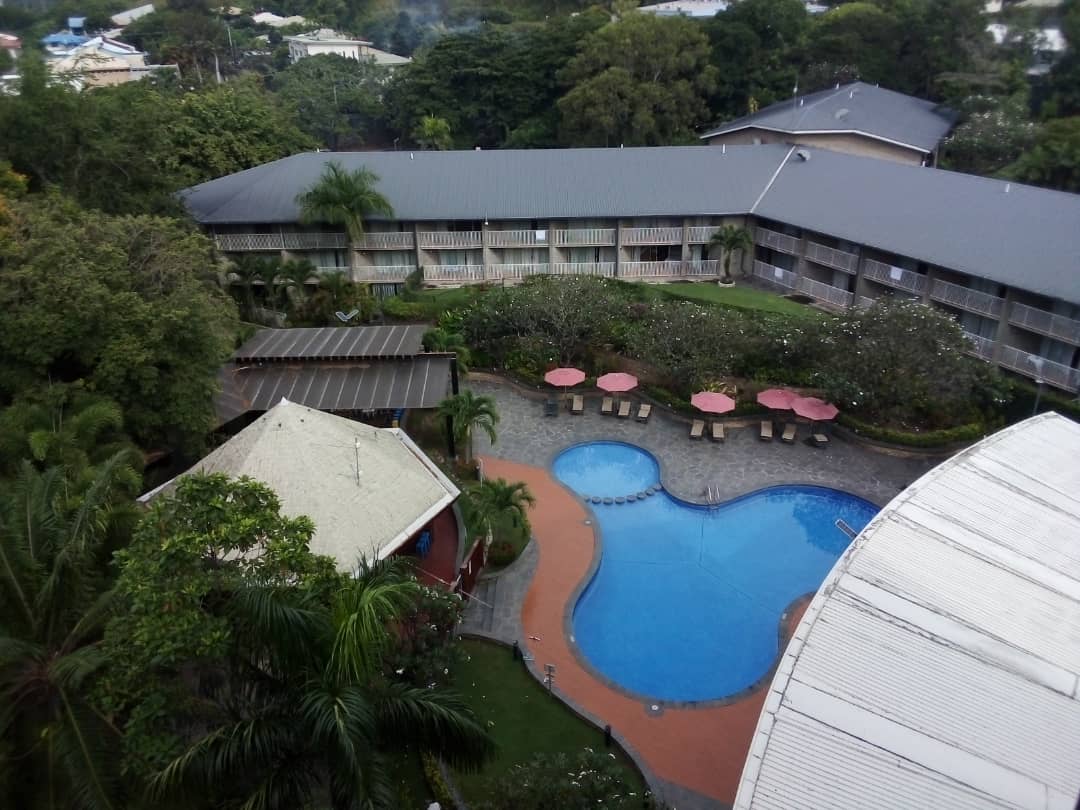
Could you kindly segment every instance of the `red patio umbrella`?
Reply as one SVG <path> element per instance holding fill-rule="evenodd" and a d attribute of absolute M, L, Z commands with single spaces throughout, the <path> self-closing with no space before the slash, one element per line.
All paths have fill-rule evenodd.
<path fill-rule="evenodd" d="M 691 404 L 697 409 L 707 413 L 718 414 L 726 413 L 732 411 L 736 406 L 735 400 L 724 394 L 715 392 L 703 391 L 694 394 L 691 399 Z"/>
<path fill-rule="evenodd" d="M 627 373 L 617 372 L 603 375 L 597 381 L 597 386 L 603 390 L 610 393 L 617 393 L 629 391 L 638 385 L 638 381 L 635 376 Z"/>
<path fill-rule="evenodd" d="M 827 421 L 833 419 L 839 412 L 837 407 L 816 397 L 800 397 L 793 401 L 792 408 L 796 414 L 812 421 Z"/>
<path fill-rule="evenodd" d="M 774 388 L 759 392 L 755 400 L 760 404 L 770 409 L 777 410 L 791 410 L 793 401 L 800 397 L 797 393 L 788 389 L 778 388 Z"/>
<path fill-rule="evenodd" d="M 544 376 L 544 381 L 554 386 L 564 387 L 580 384 L 587 377 L 584 371 L 575 368 L 567 367 L 557 368 L 548 372 Z"/>

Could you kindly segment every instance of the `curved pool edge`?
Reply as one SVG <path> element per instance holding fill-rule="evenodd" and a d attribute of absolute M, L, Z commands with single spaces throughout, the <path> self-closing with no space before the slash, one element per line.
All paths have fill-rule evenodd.
<path fill-rule="evenodd" d="M 785 623 L 802 602 L 809 604 L 822 586 L 797 596 L 788 603 L 781 613 L 777 628 L 778 650 L 768 669 L 750 685 L 726 696 L 696 700 L 675 700 L 651 697 L 627 688 L 598 670 L 588 659 L 578 644 L 573 629 L 573 613 L 580 599 L 597 574 L 603 555 L 603 540 L 598 518 L 591 503 L 557 476 L 554 470 L 554 461 L 564 453 L 579 447 L 598 444 L 617 444 L 633 448 L 651 457 L 657 466 L 663 493 L 673 500 L 695 509 L 719 508 L 770 490 L 797 487 L 837 493 L 862 501 L 877 510 L 881 508 L 868 499 L 835 488 L 803 483 L 779 483 L 748 491 L 723 501 L 713 503 L 695 502 L 672 493 L 663 482 L 664 467 L 659 458 L 651 451 L 638 445 L 618 440 L 593 440 L 569 444 L 552 454 L 545 470 L 553 482 L 583 507 L 589 519 L 588 527 L 593 538 L 593 548 L 590 564 L 563 606 L 562 631 L 568 647 L 578 664 L 590 675 L 606 687 L 647 707 L 655 705 L 661 708 L 684 709 L 703 709 L 727 706 L 742 701 L 767 687 L 774 676 L 790 640 L 785 632 Z M 612 508 L 616 505 L 604 505 Z"/>

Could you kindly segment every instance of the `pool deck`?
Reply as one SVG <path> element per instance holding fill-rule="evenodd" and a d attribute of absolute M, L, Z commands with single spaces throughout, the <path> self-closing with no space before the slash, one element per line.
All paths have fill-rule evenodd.
<path fill-rule="evenodd" d="M 585 416 L 542 417 L 542 397 L 525 396 L 513 386 L 495 381 L 470 379 L 469 388 L 495 397 L 500 420 L 496 445 L 477 440 L 486 477 L 526 482 L 537 500 L 530 514 L 534 539 L 521 559 L 494 579 L 480 580 L 491 609 L 471 603 L 463 630 L 521 643 L 531 657 L 532 672 L 542 679 L 544 664 L 556 665 L 553 691 L 577 711 L 602 726 L 608 723 L 663 799 L 679 810 L 728 807 L 734 800 L 741 771 L 767 689 L 763 688 L 728 704 L 650 709 L 649 703 L 612 688 L 582 666 L 564 632 L 565 609 L 592 567 L 597 550 L 590 509 L 550 475 L 550 464 L 559 451 L 578 443 L 603 439 L 627 441 L 652 452 L 660 462 L 663 483 L 671 493 L 688 500 L 703 501 L 708 486 L 724 500 L 773 484 L 818 484 L 848 491 L 882 505 L 936 462 L 932 460 L 893 458 L 836 439 L 824 451 L 800 444 L 762 443 L 751 428 L 738 429 L 722 444 L 688 438 L 688 423 L 655 411 L 648 425 L 599 414 L 599 397 L 588 400 Z M 807 601 L 800 599 L 787 617 L 785 639 L 795 628 Z"/>

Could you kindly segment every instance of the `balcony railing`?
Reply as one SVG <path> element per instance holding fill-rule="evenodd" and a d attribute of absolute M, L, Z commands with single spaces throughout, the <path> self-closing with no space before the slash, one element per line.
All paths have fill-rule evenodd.
<path fill-rule="evenodd" d="M 490 265 L 485 268 L 485 279 L 490 280 L 510 280 L 521 279 L 532 276 L 550 273 L 550 265 L 546 263 L 521 263 L 517 264 L 500 264 Z"/>
<path fill-rule="evenodd" d="M 414 265 L 385 265 L 381 266 L 365 266 L 356 268 L 355 273 L 359 281 L 373 283 L 386 283 L 403 281 L 418 268 Z"/>
<path fill-rule="evenodd" d="M 756 243 L 788 254 L 797 255 L 799 252 L 799 239 L 785 234 L 761 227 L 755 229 L 755 239 Z"/>
<path fill-rule="evenodd" d="M 622 231 L 622 241 L 624 245 L 657 244 L 682 244 L 682 227 L 656 227 L 654 228 L 627 228 Z"/>
<path fill-rule="evenodd" d="M 358 249 L 373 250 L 400 250 L 413 249 L 415 244 L 414 234 L 410 232 L 391 232 L 373 233 L 369 232 L 354 246 Z"/>
<path fill-rule="evenodd" d="M 549 266 L 549 272 L 554 275 L 586 275 L 612 277 L 615 273 L 615 262 L 602 262 L 600 263 L 554 263 Z"/>
<path fill-rule="evenodd" d="M 546 228 L 539 230 L 487 230 L 487 246 L 495 247 L 548 246 L 550 233 Z"/>
<path fill-rule="evenodd" d="M 855 254 L 829 247 L 811 241 L 807 243 L 806 258 L 817 263 L 849 273 L 855 273 L 859 257 Z"/>
<path fill-rule="evenodd" d="M 229 252 L 299 250 L 337 249 L 348 247 L 348 242 L 345 233 L 270 233 L 218 234 L 214 236 L 215 245 L 220 251 Z"/>
<path fill-rule="evenodd" d="M 1002 349 L 999 362 L 1003 366 L 1036 380 L 1040 379 L 1049 384 L 1070 392 L 1076 392 L 1080 384 L 1080 370 L 1074 369 L 1064 364 L 1053 361 L 1005 344 Z"/>
<path fill-rule="evenodd" d="M 797 280 L 796 288 L 818 301 L 838 308 L 847 308 L 852 305 L 854 297 L 852 293 L 819 281 L 808 278 L 804 276 Z"/>
<path fill-rule="evenodd" d="M 419 244 L 420 248 L 477 248 L 482 247 L 482 231 L 434 231 L 418 233 Z"/>
<path fill-rule="evenodd" d="M 692 243 L 704 243 L 709 242 L 712 237 L 718 230 L 718 226 L 690 226 L 685 229 L 686 233 L 687 242 Z"/>
<path fill-rule="evenodd" d="M 965 310 L 996 318 L 1000 317 L 1004 303 L 1004 299 L 979 291 L 970 289 L 960 285 L 936 279 L 931 286 L 930 297 L 936 301 Z"/>
<path fill-rule="evenodd" d="M 590 228 L 586 229 L 563 229 L 551 231 L 554 236 L 554 244 L 561 246 L 612 246 L 616 244 L 616 230 L 612 228 Z"/>
<path fill-rule="evenodd" d="M 872 307 L 875 299 L 865 296 L 859 296 L 856 301 L 855 305 L 857 309 L 864 310 L 868 309 Z"/>
<path fill-rule="evenodd" d="M 995 340 L 969 332 L 965 331 L 964 334 L 971 344 L 965 351 L 970 354 L 985 360 L 991 360 L 993 356 Z"/>
<path fill-rule="evenodd" d="M 321 265 L 316 267 L 317 275 L 323 276 L 338 273 L 343 273 L 347 277 L 349 277 L 351 272 L 351 268 L 347 266 L 333 265 Z"/>
<path fill-rule="evenodd" d="M 1009 323 L 1060 340 L 1076 345 L 1080 345 L 1080 321 L 1022 304 L 1014 303 L 1009 311 Z"/>
<path fill-rule="evenodd" d="M 865 277 L 885 285 L 921 295 L 927 288 L 928 276 L 873 260 L 866 260 L 863 272 Z"/>
<path fill-rule="evenodd" d="M 721 269 L 719 260 L 705 260 L 703 261 L 667 261 L 645 262 L 625 262 L 620 264 L 618 271 L 620 277 L 631 278 L 673 278 L 706 276 L 713 277 L 719 274 Z"/>
<path fill-rule="evenodd" d="M 795 273 L 759 260 L 755 260 L 753 267 L 753 275 L 776 285 L 790 289 L 794 288 L 796 281 Z"/>
<path fill-rule="evenodd" d="M 425 282 L 434 283 L 444 283 L 459 284 L 485 281 L 484 265 L 425 265 L 423 272 Z"/>

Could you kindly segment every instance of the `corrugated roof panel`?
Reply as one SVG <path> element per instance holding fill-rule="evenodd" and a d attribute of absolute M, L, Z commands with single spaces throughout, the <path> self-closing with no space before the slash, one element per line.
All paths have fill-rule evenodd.
<path fill-rule="evenodd" d="M 333 360 L 414 356 L 422 352 L 422 338 L 428 327 L 421 325 L 397 325 L 393 326 L 330 327 L 262 329 L 233 353 L 233 359 L 238 362 L 265 360 Z"/>

